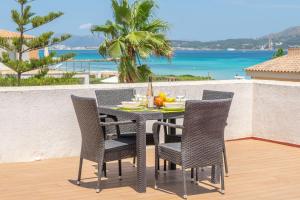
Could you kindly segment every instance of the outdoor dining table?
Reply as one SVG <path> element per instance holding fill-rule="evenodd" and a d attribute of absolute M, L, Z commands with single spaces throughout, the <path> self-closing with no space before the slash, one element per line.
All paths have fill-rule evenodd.
<path fill-rule="evenodd" d="M 99 106 L 98 109 L 99 113 L 102 114 L 119 118 L 135 121 L 137 126 L 136 140 L 137 156 L 137 191 L 141 193 L 146 192 L 147 181 L 146 174 L 146 120 L 169 120 L 170 123 L 176 123 L 176 118 L 184 115 L 184 110 L 178 111 L 164 111 L 160 109 L 150 109 L 132 110 L 120 109 L 115 106 Z M 175 130 L 173 129 L 170 134 L 176 134 Z"/>

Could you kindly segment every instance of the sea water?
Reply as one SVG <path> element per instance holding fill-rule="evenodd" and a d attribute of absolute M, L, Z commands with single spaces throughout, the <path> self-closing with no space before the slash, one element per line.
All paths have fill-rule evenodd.
<path fill-rule="evenodd" d="M 176 50 L 172 59 L 170 60 L 163 58 L 152 57 L 146 60 L 141 60 L 141 64 L 147 64 L 155 74 L 162 75 L 193 75 L 204 76 L 211 75 L 214 79 L 219 80 L 233 79 L 235 75 L 245 76 L 245 68 L 265 61 L 271 59 L 274 52 L 272 51 L 213 51 L 191 50 Z M 96 71 L 117 70 L 118 63 L 112 62 L 93 62 L 87 63 L 69 63 L 60 65 L 61 69 L 70 71 L 71 70 L 79 71 L 84 70 Z M 104 59 L 98 54 L 97 50 L 56 50 L 57 55 L 73 52 L 76 54 L 75 60 L 83 60 Z"/>

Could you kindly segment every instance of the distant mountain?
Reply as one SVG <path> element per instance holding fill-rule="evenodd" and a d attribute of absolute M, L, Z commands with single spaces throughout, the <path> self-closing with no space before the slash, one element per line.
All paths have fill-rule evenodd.
<path fill-rule="evenodd" d="M 213 49 L 211 50 L 220 49 L 241 49 L 239 50 L 248 49 L 246 50 L 267 49 L 282 48 L 286 49 L 289 47 L 300 46 L 300 26 L 296 27 L 292 27 L 285 30 L 277 33 L 273 33 L 257 38 L 231 39 L 215 41 L 204 42 L 196 41 L 180 41 L 178 40 L 172 41 L 173 47 L 181 49 L 189 48 L 200 49 Z"/>
<path fill-rule="evenodd" d="M 293 27 L 289 28 L 277 33 L 272 33 L 261 38 L 270 38 L 270 37 L 275 40 L 287 40 L 291 38 L 295 38 L 300 37 L 300 26 L 295 26 L 297 27 Z"/>
<path fill-rule="evenodd" d="M 73 48 L 78 47 L 95 47 L 99 46 L 99 45 L 103 40 L 104 39 L 100 36 L 94 35 L 81 36 L 73 35 L 71 38 L 61 43 L 61 45 L 65 45 L 65 46 Z"/>
<path fill-rule="evenodd" d="M 204 42 L 198 41 L 191 41 L 173 40 L 171 41 L 174 48 L 179 49 L 191 49 L 214 50 L 223 50 L 227 49 L 231 50 L 235 49 L 242 50 L 272 49 L 278 48 L 282 48 L 287 49 L 288 47 L 299 46 L 300 44 L 300 26 L 295 26 L 297 27 L 292 27 L 277 33 L 273 33 L 257 38 L 248 38 L 232 39 L 213 41 Z M 98 47 L 103 40 L 103 38 L 97 35 L 79 36 L 74 35 L 68 40 L 62 43 L 62 45 L 72 48 L 79 48 L 77 47 L 85 48 Z"/>

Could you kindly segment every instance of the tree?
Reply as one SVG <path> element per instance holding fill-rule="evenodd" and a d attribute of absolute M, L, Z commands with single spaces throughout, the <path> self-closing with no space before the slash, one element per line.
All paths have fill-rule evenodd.
<path fill-rule="evenodd" d="M 20 85 L 20 81 L 22 73 L 30 71 L 35 69 L 39 69 L 47 71 L 49 65 L 65 61 L 71 58 L 75 55 L 73 54 L 66 54 L 59 57 L 55 57 L 55 53 L 51 52 L 49 56 L 38 59 L 23 60 L 24 54 L 32 51 L 41 49 L 57 44 L 70 38 L 72 36 L 68 34 L 64 34 L 58 37 L 54 37 L 54 32 L 45 32 L 38 36 L 33 38 L 29 38 L 25 37 L 26 33 L 42 26 L 62 16 L 64 14 L 61 12 L 51 12 L 44 16 L 37 16 L 35 13 L 31 12 L 31 7 L 29 4 L 35 0 L 15 0 L 19 6 L 19 10 L 12 9 L 11 14 L 12 21 L 16 24 L 17 28 L 16 29 L 19 34 L 17 37 L 10 39 L 4 38 L 0 38 L 0 47 L 10 52 L 14 52 L 16 54 L 16 58 L 11 58 L 8 53 L 3 53 L 2 57 L 0 61 L 2 62 L 17 73 L 18 85 Z"/>
<path fill-rule="evenodd" d="M 137 0 L 131 4 L 126 0 L 112 0 L 112 5 L 114 21 L 109 20 L 103 25 L 98 26 L 96 25 L 91 28 L 92 33 L 102 33 L 105 38 L 99 47 L 99 53 L 104 57 L 110 57 L 115 59 L 119 59 L 119 82 L 134 82 L 144 80 L 151 72 L 148 66 L 142 64 L 141 61 L 146 59 L 153 55 L 171 58 L 173 52 L 170 41 L 166 38 L 165 33 L 169 27 L 168 23 L 160 19 L 154 17 L 154 9 L 158 7 L 153 0 Z"/>
<path fill-rule="evenodd" d="M 273 54 L 273 58 L 277 58 L 285 55 L 285 53 L 283 49 L 281 48 L 280 48 Z"/>

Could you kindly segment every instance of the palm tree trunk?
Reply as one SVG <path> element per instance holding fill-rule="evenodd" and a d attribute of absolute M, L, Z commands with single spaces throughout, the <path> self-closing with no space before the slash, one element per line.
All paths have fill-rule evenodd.
<path fill-rule="evenodd" d="M 17 85 L 20 86 L 21 82 L 20 84 L 21 80 L 21 73 L 18 72 L 17 75 Z"/>

